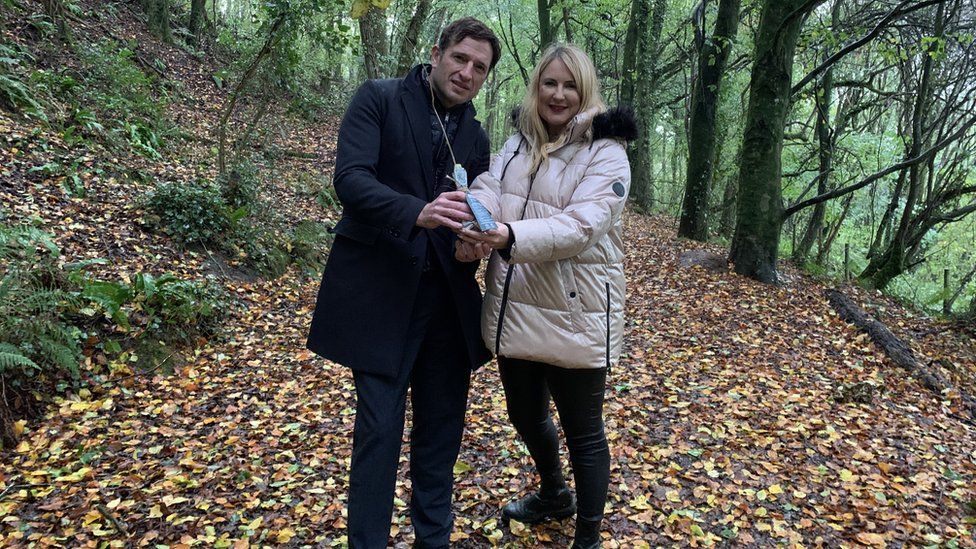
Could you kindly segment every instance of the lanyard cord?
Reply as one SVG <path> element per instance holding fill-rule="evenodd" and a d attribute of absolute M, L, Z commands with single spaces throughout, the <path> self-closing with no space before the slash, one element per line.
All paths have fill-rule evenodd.
<path fill-rule="evenodd" d="M 444 140 L 447 145 L 452 161 L 452 166 L 457 164 L 456 158 L 445 127 L 439 116 L 436 106 L 433 85 L 428 72 L 428 85 L 430 92 L 431 102 L 431 106 L 435 114 L 435 116 L 442 131 Z M 448 117 L 449 113 L 447 113 Z"/>

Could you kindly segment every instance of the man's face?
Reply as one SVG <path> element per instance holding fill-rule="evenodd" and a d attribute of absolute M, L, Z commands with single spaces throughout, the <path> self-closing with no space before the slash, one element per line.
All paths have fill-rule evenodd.
<path fill-rule="evenodd" d="M 430 80 L 436 94 L 445 107 L 450 108 L 473 99 L 478 93 L 487 76 L 492 59 L 492 48 L 488 42 L 467 37 L 442 51 L 435 44 L 431 53 L 431 63 Z"/>

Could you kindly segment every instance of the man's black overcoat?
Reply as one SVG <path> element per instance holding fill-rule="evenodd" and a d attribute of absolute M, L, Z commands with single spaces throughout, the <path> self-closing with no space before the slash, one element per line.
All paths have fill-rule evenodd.
<path fill-rule="evenodd" d="M 466 341 L 471 368 L 476 368 L 491 358 L 480 337 L 481 292 L 474 276 L 479 263 L 464 263 L 454 260 L 454 233 L 447 228 L 428 230 L 414 226 L 423 207 L 434 198 L 435 190 L 429 92 L 417 66 L 403 79 L 371 80 L 361 86 L 352 100 L 340 125 L 334 182 L 335 191 L 343 207 L 342 217 L 334 228 L 335 238 L 325 269 L 306 346 L 320 356 L 359 371 L 394 376 L 404 358 L 409 323 L 428 249 L 436 251 L 436 260 L 446 275 L 457 310 L 461 333 Z M 469 104 L 464 108 L 452 146 L 458 162 L 468 171 L 469 181 L 488 168 L 490 147 L 486 133 L 475 119 L 474 107 Z"/>

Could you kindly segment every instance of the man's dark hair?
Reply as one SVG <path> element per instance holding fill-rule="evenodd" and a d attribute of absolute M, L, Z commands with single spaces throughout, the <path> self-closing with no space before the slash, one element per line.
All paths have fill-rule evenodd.
<path fill-rule="evenodd" d="M 490 68 L 494 67 L 501 55 L 501 45 L 495 33 L 481 21 L 473 17 L 464 17 L 449 24 L 441 33 L 437 45 L 439 50 L 443 52 L 450 47 L 468 38 L 489 43 L 492 50 L 492 59 Z"/>

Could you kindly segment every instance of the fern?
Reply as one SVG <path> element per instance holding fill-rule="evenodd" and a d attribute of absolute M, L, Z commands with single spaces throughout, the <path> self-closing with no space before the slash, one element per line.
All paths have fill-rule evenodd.
<path fill-rule="evenodd" d="M 39 371 L 58 377 L 63 371 L 77 377 L 79 360 L 81 355 L 78 343 L 78 330 L 67 323 L 64 317 L 65 312 L 79 308 L 80 299 L 76 292 L 56 286 L 60 269 L 56 262 L 60 252 L 51 235 L 32 227 L 9 227 L 0 225 L 0 321 L 0 368 L 15 386 Z"/>
<path fill-rule="evenodd" d="M 15 346 L 8 343 L 0 343 L 0 374 L 4 373 L 8 370 L 17 369 L 22 370 L 29 369 L 41 370 L 40 366 L 22 354 L 21 350 Z"/>

